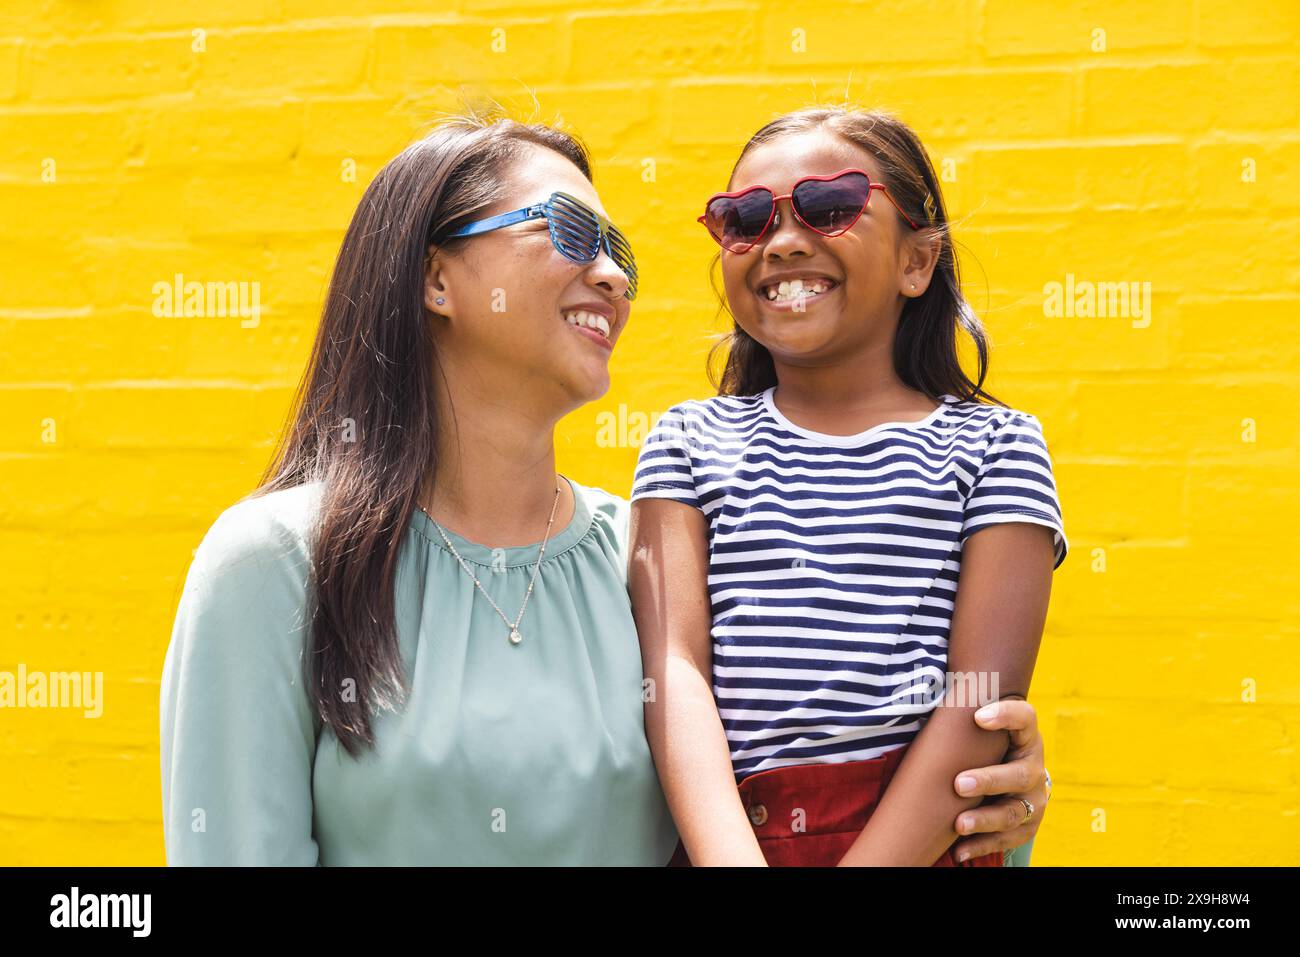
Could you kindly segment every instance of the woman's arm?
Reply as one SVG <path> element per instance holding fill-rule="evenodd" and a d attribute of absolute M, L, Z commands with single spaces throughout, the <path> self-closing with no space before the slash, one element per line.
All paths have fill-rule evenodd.
<path fill-rule="evenodd" d="M 160 717 L 163 818 L 167 862 L 171 865 L 318 865 L 313 829 L 312 772 L 316 742 L 315 724 L 301 673 L 307 559 L 300 540 L 252 499 L 236 504 L 219 517 L 201 543 L 187 574 L 163 668 Z"/>
<path fill-rule="evenodd" d="M 1027 695 L 1048 606 L 1054 557 L 1052 530 L 1036 524 L 1006 523 L 988 526 L 966 540 L 948 644 L 948 671 L 954 675 L 985 673 L 998 681 L 998 693 Z M 974 689 L 957 684 L 947 692 L 909 748 L 873 816 L 840 863 L 846 866 L 929 866 L 939 859 L 958 837 L 953 827 L 955 817 L 978 804 L 978 799 L 958 796 L 951 790 L 955 775 L 970 763 L 991 763 L 1007 752 L 1009 733 L 978 727 L 971 716 L 983 702 L 970 700 Z"/>
<path fill-rule="evenodd" d="M 707 533 L 704 516 L 696 507 L 676 501 L 650 498 L 633 501 L 630 520 L 629 587 L 641 647 L 644 673 L 652 682 L 652 692 L 645 706 L 646 732 L 664 793 L 688 856 L 695 866 L 726 865 L 765 866 L 765 861 L 739 796 L 728 745 L 711 688 L 711 613 L 707 585 Z"/>
<path fill-rule="evenodd" d="M 967 796 L 1009 795 L 999 801 L 982 805 L 959 815 L 956 824 L 957 833 L 976 836 L 963 838 L 952 848 L 955 859 L 962 861 L 992 852 L 1018 849 L 1013 864 L 1028 864 L 1029 846 L 1041 825 L 1049 798 L 1044 763 L 1044 742 L 1036 721 L 1036 710 L 1029 702 L 1012 697 L 987 706 L 975 713 L 975 721 L 988 730 L 1005 729 L 1010 732 L 1012 746 L 1002 764 L 964 770 L 957 775 L 953 784 L 956 793 Z M 1022 797 L 1034 806 L 1033 816 L 1026 821 Z M 963 780 L 969 777 L 973 783 L 968 786 Z"/>

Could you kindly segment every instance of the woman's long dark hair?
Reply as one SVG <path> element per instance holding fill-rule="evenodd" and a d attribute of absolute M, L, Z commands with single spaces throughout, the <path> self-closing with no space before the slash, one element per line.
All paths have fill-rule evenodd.
<path fill-rule="evenodd" d="M 946 210 L 936 173 L 916 133 L 906 124 L 886 111 L 858 109 L 846 106 L 817 106 L 790 112 L 768 123 L 754 134 L 739 154 L 732 173 L 749 150 L 783 135 L 826 129 L 864 149 L 878 161 L 885 184 L 907 214 L 939 237 L 941 248 L 931 283 L 921 296 L 907 300 L 899 321 L 893 350 L 895 371 L 904 383 L 937 401 L 945 393 L 966 400 L 1002 403 L 983 389 L 988 367 L 988 341 L 982 325 L 963 295 Z M 778 384 L 771 353 L 733 322 L 733 330 L 715 344 L 709 355 L 710 379 L 721 395 L 754 395 Z M 978 378 L 973 382 L 961 367 L 958 355 L 958 332 L 964 332 L 973 340 L 978 358 Z M 721 254 L 712 262 L 711 275 L 723 312 L 730 313 L 714 272 Z M 714 374 L 716 353 L 725 348 L 727 352 L 720 379 Z"/>
<path fill-rule="evenodd" d="M 485 113 L 447 119 L 384 166 L 366 190 L 346 232 L 331 279 L 312 353 L 272 460 L 252 497 L 317 481 L 323 483 L 312 548 L 309 651 L 303 665 L 316 713 L 353 757 L 374 744 L 373 720 L 376 709 L 394 708 L 408 692 L 396 631 L 394 594 L 399 552 L 421 491 L 427 490 L 438 446 L 436 406 L 439 366 L 424 300 L 425 260 L 430 242 L 452 251 L 461 242 L 445 238 L 457 227 L 480 214 L 501 197 L 505 174 L 527 143 L 548 147 L 567 158 L 590 180 L 589 153 L 577 139 L 557 129 Z"/>

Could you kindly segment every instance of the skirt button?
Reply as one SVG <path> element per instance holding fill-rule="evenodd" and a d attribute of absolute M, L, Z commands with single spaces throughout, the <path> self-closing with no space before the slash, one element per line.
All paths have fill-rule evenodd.
<path fill-rule="evenodd" d="M 748 812 L 749 817 L 752 823 L 755 827 L 759 827 L 765 824 L 768 819 L 768 813 L 765 805 L 761 804 L 755 804 L 749 807 Z"/>

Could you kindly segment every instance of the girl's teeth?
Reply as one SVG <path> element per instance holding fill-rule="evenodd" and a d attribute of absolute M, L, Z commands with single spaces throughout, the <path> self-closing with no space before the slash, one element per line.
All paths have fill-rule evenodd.
<path fill-rule="evenodd" d="M 563 318 L 571 325 L 579 326 L 592 329 L 608 338 L 610 333 L 609 323 L 604 316 L 579 310 L 564 313 Z"/>
<path fill-rule="evenodd" d="M 806 284 L 800 279 L 789 281 L 783 281 L 776 285 L 768 287 L 767 294 L 769 301 L 788 301 L 824 293 L 829 287 L 829 283 L 822 279 L 810 280 Z"/>

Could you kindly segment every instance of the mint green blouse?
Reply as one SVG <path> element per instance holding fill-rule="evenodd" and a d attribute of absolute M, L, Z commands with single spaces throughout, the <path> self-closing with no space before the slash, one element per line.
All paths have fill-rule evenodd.
<path fill-rule="evenodd" d="M 416 511 L 401 551 L 396 586 L 396 629 L 411 692 L 402 707 L 377 714 L 375 749 L 354 760 L 316 717 L 302 683 L 309 531 L 321 485 L 314 483 L 242 501 L 225 510 L 206 533 L 187 575 L 164 665 L 161 690 L 162 792 L 166 850 L 171 865 L 665 865 L 678 841 L 644 735 L 641 659 L 627 591 L 627 501 L 572 481 L 576 510 L 569 525 L 552 536 L 520 627 L 523 643 L 511 645 L 507 627 L 446 547 L 428 515 Z M 448 531 L 449 539 L 512 621 L 524 599 L 538 545 L 491 550 Z"/>

